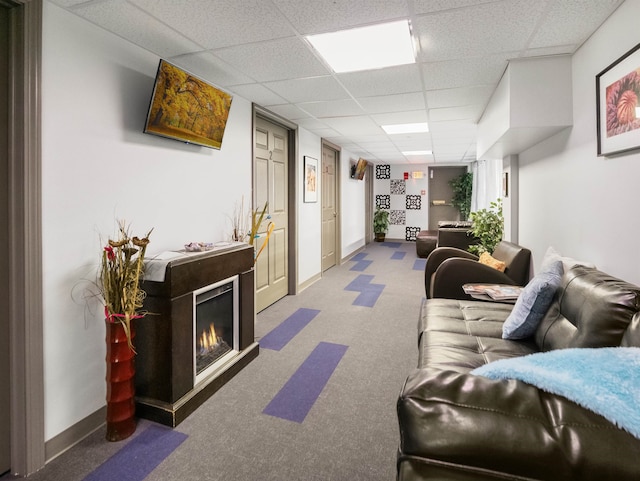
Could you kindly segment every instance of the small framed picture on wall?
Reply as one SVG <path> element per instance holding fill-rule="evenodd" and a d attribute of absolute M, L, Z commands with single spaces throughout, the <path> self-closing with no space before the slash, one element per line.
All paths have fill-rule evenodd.
<path fill-rule="evenodd" d="M 308 156 L 304 156 L 304 176 L 303 183 L 304 183 L 303 190 L 304 196 L 303 203 L 313 203 L 317 202 L 318 196 L 318 188 L 318 160 Z"/>

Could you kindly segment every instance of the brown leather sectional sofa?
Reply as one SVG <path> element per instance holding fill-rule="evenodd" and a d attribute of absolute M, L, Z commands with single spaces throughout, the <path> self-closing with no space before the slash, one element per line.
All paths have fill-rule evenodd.
<path fill-rule="evenodd" d="M 513 306 L 509 304 L 447 299 L 429 299 L 424 302 L 420 316 L 418 334 L 419 357 L 418 368 L 407 377 L 397 404 L 400 433 L 400 443 L 397 460 L 397 479 L 401 481 L 418 480 L 538 480 L 615 481 L 640 479 L 640 440 L 596 414 L 561 396 L 546 393 L 530 384 L 513 379 L 495 380 L 472 374 L 472 370 L 493 361 L 556 349 L 619 346 L 640 346 L 640 288 L 590 267 L 574 266 L 564 274 L 551 305 L 532 337 L 518 341 L 502 339 L 502 326 Z"/>

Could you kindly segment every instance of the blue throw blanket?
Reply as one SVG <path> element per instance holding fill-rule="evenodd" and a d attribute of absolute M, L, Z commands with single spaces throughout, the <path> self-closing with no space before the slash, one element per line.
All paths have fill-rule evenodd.
<path fill-rule="evenodd" d="M 618 348 L 589 348 L 563 349 L 496 361 L 475 369 L 470 373 L 494 379 L 516 379 L 535 386 L 546 392 L 563 396 L 581 406 L 598 414 L 640 440 L 640 348 Z"/>

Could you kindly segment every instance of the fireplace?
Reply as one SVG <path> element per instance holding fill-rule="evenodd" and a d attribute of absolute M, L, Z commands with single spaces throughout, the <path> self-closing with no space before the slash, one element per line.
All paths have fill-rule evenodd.
<path fill-rule="evenodd" d="M 258 355 L 259 348 L 254 338 L 255 303 L 253 247 L 242 243 L 233 243 L 226 246 L 201 253 L 169 252 L 145 263 L 145 278 L 143 285 L 146 295 L 143 308 L 150 314 L 136 321 L 136 415 L 170 426 L 176 426 Z"/>
<path fill-rule="evenodd" d="M 225 362 L 237 354 L 239 349 L 238 328 L 239 311 L 238 300 L 238 275 L 232 277 L 197 290 L 193 292 L 194 311 L 194 373 L 195 385 L 199 384 L 202 380 L 225 364 Z"/>

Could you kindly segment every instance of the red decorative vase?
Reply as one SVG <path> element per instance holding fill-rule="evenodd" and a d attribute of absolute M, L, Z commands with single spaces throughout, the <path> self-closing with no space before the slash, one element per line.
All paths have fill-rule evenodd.
<path fill-rule="evenodd" d="M 135 354 L 128 344 L 124 328 L 120 322 L 110 322 L 106 319 L 106 345 L 107 349 L 106 358 L 107 368 L 106 372 L 107 392 L 106 396 L 107 406 L 106 423 L 107 427 L 106 440 L 111 441 L 119 441 L 127 438 L 133 434 L 136 428 L 135 409 Z M 131 322 L 131 339 L 136 335 Z"/>

